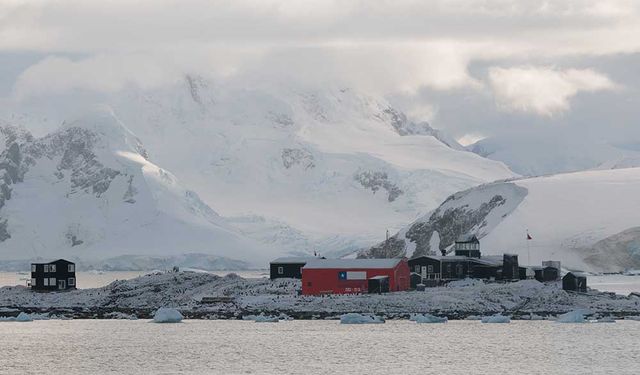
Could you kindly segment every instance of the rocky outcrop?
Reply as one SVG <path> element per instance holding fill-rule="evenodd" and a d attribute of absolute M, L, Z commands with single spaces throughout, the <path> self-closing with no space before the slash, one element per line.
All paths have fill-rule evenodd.
<path fill-rule="evenodd" d="M 314 158 L 312 154 L 308 150 L 300 148 L 284 148 L 281 154 L 283 165 L 287 170 L 295 166 L 299 166 L 305 170 L 307 170 L 315 167 Z"/>
<path fill-rule="evenodd" d="M 387 200 L 391 202 L 395 201 L 404 192 L 399 187 L 390 181 L 386 172 L 378 171 L 361 171 L 354 174 L 354 179 L 358 182 L 365 188 L 371 190 L 374 194 L 381 189 L 384 189 L 387 193 Z"/>
<path fill-rule="evenodd" d="M 442 251 L 446 252 L 460 235 L 474 233 L 480 238 L 489 233 L 491 229 L 512 212 L 524 199 L 527 194 L 527 189 L 512 183 L 494 183 L 484 185 L 454 194 L 449 197 L 434 211 L 419 219 L 404 230 L 393 236 L 387 241 L 359 253 L 359 257 L 372 258 L 429 255 L 439 255 Z M 438 243 L 437 248 L 432 248 L 434 243 Z M 439 241 L 432 241 L 435 235 Z M 413 253 L 408 252 L 409 248 L 413 248 Z"/>

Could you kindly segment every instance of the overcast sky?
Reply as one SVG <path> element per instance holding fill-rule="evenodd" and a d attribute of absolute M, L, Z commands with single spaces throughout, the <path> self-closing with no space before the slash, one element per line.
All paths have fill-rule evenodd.
<path fill-rule="evenodd" d="M 79 89 L 112 92 L 129 85 L 153 88 L 170 84 L 187 72 L 250 85 L 290 82 L 308 85 L 350 86 L 386 97 L 417 120 L 428 120 L 432 125 L 466 141 L 485 136 L 508 133 L 551 132 L 564 137 L 603 137 L 613 142 L 640 141 L 639 117 L 640 57 L 640 1 L 533 1 L 508 0 L 352 1 L 200 0 L 100 1 L 37 1 L 0 0 L 0 96 L 6 101 L 20 101 Z"/>

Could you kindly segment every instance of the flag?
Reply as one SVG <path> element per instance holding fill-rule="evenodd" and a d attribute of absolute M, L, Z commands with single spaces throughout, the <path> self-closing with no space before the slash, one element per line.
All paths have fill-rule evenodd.
<path fill-rule="evenodd" d="M 532 240 L 532 238 L 528 232 L 527 233 L 527 240 Z"/>

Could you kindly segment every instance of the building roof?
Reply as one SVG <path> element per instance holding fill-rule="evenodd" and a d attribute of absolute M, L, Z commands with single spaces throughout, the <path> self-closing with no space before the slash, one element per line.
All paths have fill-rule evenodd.
<path fill-rule="evenodd" d="M 569 272 L 563 276 L 563 278 L 569 276 L 567 275 L 572 275 L 579 278 L 586 278 L 587 276 L 587 274 L 581 272 L 575 271 L 571 271 Z"/>
<path fill-rule="evenodd" d="M 31 264 L 37 265 L 48 264 L 56 263 L 60 262 L 64 262 L 72 264 L 76 264 L 73 262 L 69 261 L 65 259 L 57 259 L 52 261 L 46 262 L 32 262 Z"/>
<path fill-rule="evenodd" d="M 304 269 L 367 269 L 374 268 L 383 269 L 392 268 L 402 261 L 402 259 L 396 258 L 390 259 L 315 259 L 308 262 L 304 267 Z"/>
<path fill-rule="evenodd" d="M 476 242 L 480 242 L 475 234 L 466 234 L 458 237 L 455 242 L 458 243 L 463 243 Z"/>
<path fill-rule="evenodd" d="M 294 257 L 296 256 L 292 256 L 290 257 L 281 257 L 273 260 L 269 263 L 288 264 L 299 264 L 306 263 L 312 260 L 320 259 L 322 258 L 314 257 L 306 257 L 302 256 Z"/>

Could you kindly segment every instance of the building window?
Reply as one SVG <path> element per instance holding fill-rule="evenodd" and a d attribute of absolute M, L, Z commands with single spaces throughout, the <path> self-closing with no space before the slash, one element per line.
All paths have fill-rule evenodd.
<path fill-rule="evenodd" d="M 53 264 L 49 266 L 50 273 L 51 272 L 56 272 L 56 265 Z"/>
<path fill-rule="evenodd" d="M 44 265 L 44 272 L 47 273 L 49 272 L 49 265 Z"/>
<path fill-rule="evenodd" d="M 69 264 L 68 267 L 68 272 L 75 272 L 75 265 L 73 264 Z"/>
<path fill-rule="evenodd" d="M 461 277 L 463 274 L 463 266 L 459 264 L 458 266 L 457 264 L 456 270 L 457 268 L 457 273 L 458 277 Z"/>
<path fill-rule="evenodd" d="M 44 278 L 44 281 L 43 286 L 49 286 L 49 280 L 48 278 Z"/>
<path fill-rule="evenodd" d="M 37 265 L 33 264 L 31 266 L 31 272 L 36 272 L 36 266 Z"/>
<path fill-rule="evenodd" d="M 420 273 L 421 266 L 420 265 L 416 265 L 415 267 L 415 271 L 416 273 Z"/>
<path fill-rule="evenodd" d="M 36 278 L 32 278 L 31 280 L 31 284 L 32 288 L 34 286 L 36 286 Z"/>
<path fill-rule="evenodd" d="M 427 267 L 428 271 L 426 272 L 430 273 L 433 273 L 433 265 L 428 265 Z"/>
<path fill-rule="evenodd" d="M 75 286 L 75 278 L 68 278 L 68 285 L 71 286 Z"/>
<path fill-rule="evenodd" d="M 452 274 L 452 266 L 451 264 L 447 264 L 447 274 L 450 275 Z"/>
<path fill-rule="evenodd" d="M 56 286 L 56 278 L 49 278 L 49 285 L 52 286 Z"/>
<path fill-rule="evenodd" d="M 281 266 L 279 267 L 278 268 L 278 274 L 282 275 L 284 272 L 283 267 Z"/>

